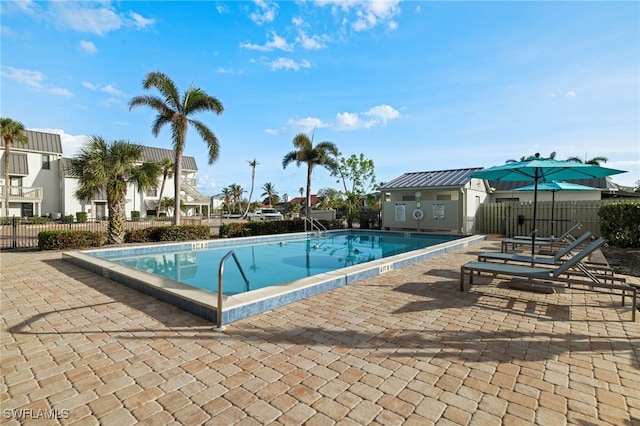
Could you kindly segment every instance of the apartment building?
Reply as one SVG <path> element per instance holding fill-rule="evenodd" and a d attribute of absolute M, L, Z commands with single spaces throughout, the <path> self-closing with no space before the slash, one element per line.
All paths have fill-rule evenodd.
<path fill-rule="evenodd" d="M 25 131 L 29 141 L 25 144 L 13 143 L 9 155 L 9 216 L 29 217 L 34 216 L 49 216 L 53 219 L 86 211 L 89 220 L 102 220 L 108 216 L 106 195 L 104 191 L 97 193 L 94 198 L 85 202 L 76 199 L 74 195 L 78 181 L 69 174 L 69 166 L 71 158 L 63 157 L 60 135 L 33 131 Z M 200 194 L 196 187 L 198 168 L 194 157 L 182 156 L 181 199 L 185 209 L 180 213 L 187 216 L 202 215 L 209 213 L 210 197 Z M 162 182 L 160 178 L 155 189 L 140 192 L 133 184 L 129 186 L 126 199 L 126 213 L 129 218 L 132 211 L 140 211 L 141 217 L 152 216 L 173 215 L 172 206 L 167 209 L 163 206 L 161 212 L 157 211 L 159 193 Z M 143 146 L 143 162 L 159 162 L 166 158 L 174 159 L 173 150 Z M 167 178 L 162 196 L 174 198 L 174 178 Z M 4 203 L 4 193 L 7 189 L 3 177 L 0 181 L 0 203 Z M 0 176 L 4 176 L 4 160 L 5 150 L 3 144 L 0 150 L 2 172 Z M 4 204 L 0 204 L 4 213 Z"/>

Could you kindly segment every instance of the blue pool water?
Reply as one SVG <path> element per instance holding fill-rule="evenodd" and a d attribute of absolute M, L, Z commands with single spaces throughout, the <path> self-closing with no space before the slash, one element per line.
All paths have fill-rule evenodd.
<path fill-rule="evenodd" d="M 267 242 L 223 247 L 208 247 L 209 243 L 203 241 L 203 248 L 180 250 L 172 248 L 163 251 L 161 246 L 149 252 L 144 251 L 125 254 L 121 251 L 106 251 L 92 254 L 113 262 L 161 276 L 213 292 L 217 292 L 219 263 L 223 256 L 233 249 L 249 281 L 247 286 L 233 260 L 227 261 L 224 271 L 224 295 L 228 296 L 252 290 L 286 283 L 299 279 L 370 261 L 424 248 L 458 239 L 460 236 L 394 233 L 369 231 L 329 233 L 323 236 L 311 236 L 303 235 L 296 239 L 284 238 L 280 241 L 271 239 Z"/>

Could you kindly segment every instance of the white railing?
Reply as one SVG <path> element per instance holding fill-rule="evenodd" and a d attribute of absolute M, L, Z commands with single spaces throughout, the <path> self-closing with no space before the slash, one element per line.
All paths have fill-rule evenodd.
<path fill-rule="evenodd" d="M 43 187 L 15 187 L 11 186 L 9 189 L 9 201 L 43 201 Z M 4 199 L 6 187 L 4 186 L 0 186 L 0 198 Z"/>
<path fill-rule="evenodd" d="M 182 183 L 181 188 L 185 195 L 184 201 L 188 203 L 190 202 L 209 205 L 210 201 L 210 197 L 200 194 L 191 183 L 192 181 L 195 185 L 195 179 L 182 179 Z"/>

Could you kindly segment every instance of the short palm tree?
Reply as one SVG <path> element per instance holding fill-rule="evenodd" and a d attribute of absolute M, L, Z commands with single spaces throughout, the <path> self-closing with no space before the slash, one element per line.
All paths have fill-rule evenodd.
<path fill-rule="evenodd" d="M 232 191 L 230 187 L 226 187 L 222 189 L 222 194 L 224 198 L 224 204 L 227 208 L 227 213 L 231 214 L 231 206 L 233 195 Z"/>
<path fill-rule="evenodd" d="M 599 166 L 602 164 L 600 163 L 606 163 L 608 160 L 608 158 L 602 156 L 594 157 L 590 159 L 586 159 L 586 156 L 584 161 L 580 158 L 576 156 L 573 156 L 568 158 L 567 157 L 566 161 L 588 164 Z"/>
<path fill-rule="evenodd" d="M 134 184 L 142 191 L 152 188 L 156 185 L 160 171 L 158 167 L 150 167 L 148 163 L 141 163 L 142 157 L 142 147 L 125 141 L 106 142 L 102 137 L 90 136 L 85 142 L 79 155 L 71 160 L 71 175 L 78 179 L 78 186 L 74 194 L 77 199 L 85 202 L 94 198 L 99 191 L 104 190 L 106 194 L 109 214 L 107 233 L 107 239 L 109 243 L 119 244 L 124 242 L 126 214 L 125 210 L 127 189 L 129 184 Z"/>
<path fill-rule="evenodd" d="M 156 209 L 156 215 L 159 216 L 163 200 L 162 198 L 165 186 L 166 180 L 173 177 L 174 173 L 174 162 L 169 158 L 164 158 L 159 164 L 161 170 L 162 176 L 162 181 L 160 191 L 158 195 L 158 201 Z"/>
<path fill-rule="evenodd" d="M 5 217 L 9 217 L 9 189 L 10 185 L 9 178 L 9 159 L 11 147 L 13 142 L 18 142 L 22 144 L 27 144 L 28 139 L 25 133 L 25 129 L 23 124 L 10 118 L 1 117 L 0 120 L 0 130 L 5 144 L 4 165 L 4 183 L 5 187 L 4 194 L 4 203 Z"/>
<path fill-rule="evenodd" d="M 313 170 L 315 166 L 322 166 L 332 171 L 337 165 L 335 158 L 339 153 L 335 144 L 327 141 L 321 142 L 314 146 L 312 140 L 306 135 L 301 133 L 294 137 L 293 144 L 296 149 L 290 152 L 285 155 L 282 162 L 283 168 L 286 168 L 290 163 L 295 162 L 298 167 L 303 163 L 307 164 L 306 196 L 305 209 L 305 213 L 308 217 L 310 211 L 311 189 L 311 179 Z"/>
<path fill-rule="evenodd" d="M 238 213 L 240 213 L 242 192 L 245 192 L 241 185 L 237 184 L 232 184 L 228 186 L 231 192 L 234 208 Z"/>
<path fill-rule="evenodd" d="M 129 101 L 129 109 L 142 105 L 149 106 L 158 113 L 152 126 L 152 134 L 157 137 L 164 125 L 170 125 L 172 133 L 172 142 L 175 153 L 174 172 L 174 208 L 175 214 L 173 224 L 180 225 L 180 202 L 182 167 L 182 157 L 186 140 L 186 135 L 189 125 L 195 129 L 208 146 L 208 161 L 211 165 L 219 156 L 219 142 L 214 133 L 203 123 L 189 117 L 199 112 L 212 111 L 219 115 L 225 110 L 221 102 L 198 87 L 189 87 L 185 93 L 181 95 L 174 82 L 166 75 L 160 72 L 150 72 L 144 78 L 142 83 L 145 90 L 155 88 L 159 91 L 161 96 L 136 96 Z"/>
<path fill-rule="evenodd" d="M 273 201 L 274 197 L 278 195 L 273 184 L 270 182 L 266 182 L 262 188 L 264 191 L 261 196 L 263 197 L 267 197 L 269 202 L 269 205 L 273 205 Z"/>

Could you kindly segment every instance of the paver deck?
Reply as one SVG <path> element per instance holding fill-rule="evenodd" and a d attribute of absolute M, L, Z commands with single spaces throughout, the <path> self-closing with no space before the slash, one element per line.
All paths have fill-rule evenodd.
<path fill-rule="evenodd" d="M 509 289 L 502 280 L 478 277 L 471 291 L 459 292 L 459 265 L 474 259 L 480 251 L 499 250 L 499 241 L 491 240 L 233 323 L 222 333 L 211 330 L 214 324 L 61 260 L 60 252 L 0 253 L 1 271 L 0 400 L 3 424 L 96 424 L 124 426 L 130 424 L 292 425 L 435 424 L 640 425 L 640 322 L 631 322 L 630 308 L 620 306 L 620 296 L 569 289 L 550 295 Z"/>

